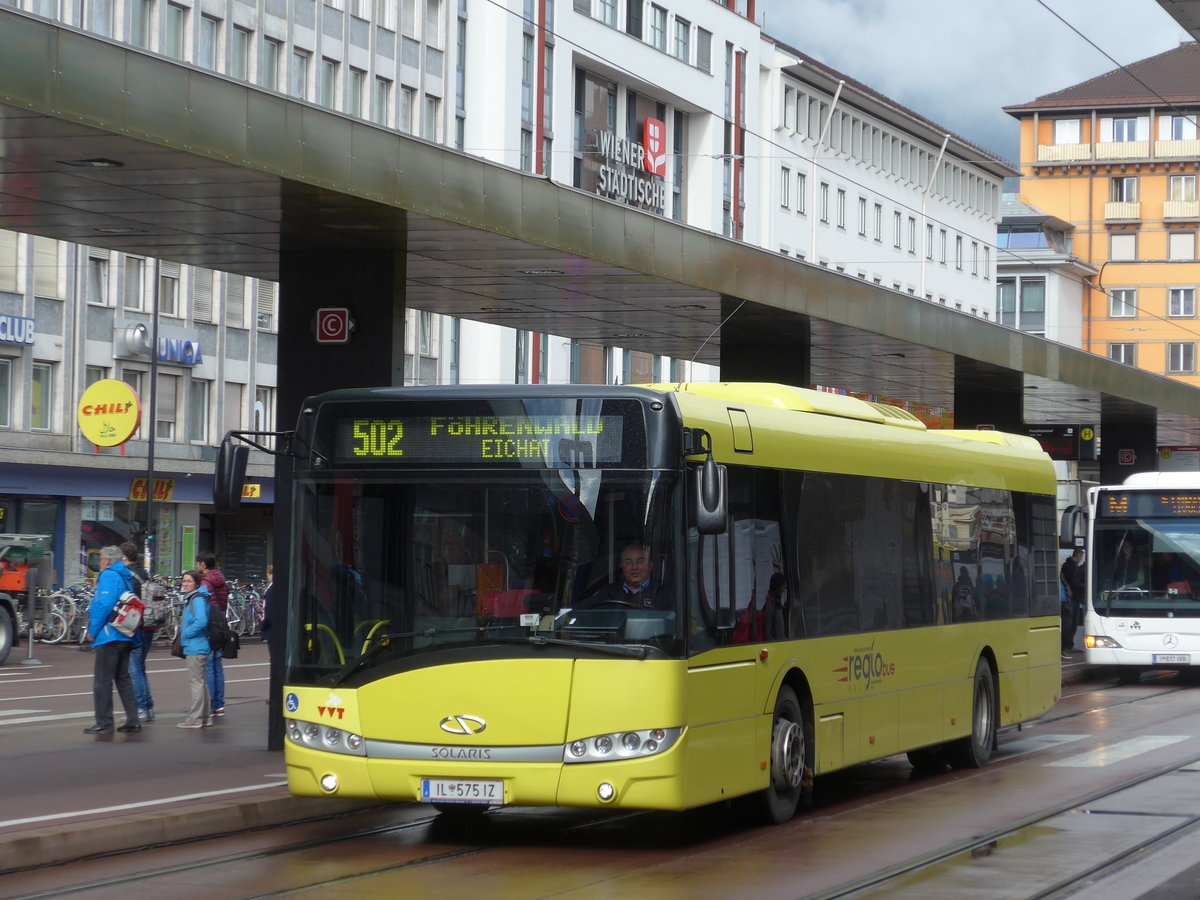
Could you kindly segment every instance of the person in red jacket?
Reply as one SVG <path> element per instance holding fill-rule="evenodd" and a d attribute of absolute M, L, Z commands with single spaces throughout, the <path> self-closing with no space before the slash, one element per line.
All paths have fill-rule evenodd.
<path fill-rule="evenodd" d="M 203 585 L 207 587 L 210 598 L 210 607 L 210 615 L 226 616 L 227 612 L 229 590 L 226 580 L 217 566 L 217 561 L 214 553 L 206 552 L 197 556 L 195 568 L 201 574 Z M 210 699 L 212 716 L 225 716 L 224 678 L 222 654 L 219 650 L 211 653 L 207 664 L 206 673 Z"/>

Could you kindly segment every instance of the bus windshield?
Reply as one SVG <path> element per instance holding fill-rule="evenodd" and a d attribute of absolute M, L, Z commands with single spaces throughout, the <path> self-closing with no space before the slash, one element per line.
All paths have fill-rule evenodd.
<path fill-rule="evenodd" d="M 1200 519 L 1179 518 L 1098 519 L 1095 528 L 1091 565 L 1094 586 L 1094 609 L 1101 616 L 1169 617 L 1173 616 L 1200 617 Z"/>
<path fill-rule="evenodd" d="M 557 468 L 508 471 L 397 471 L 315 475 L 297 480 L 293 580 L 294 605 L 288 661 L 288 683 L 358 683 L 401 670 L 445 661 L 554 654 L 680 657 L 683 633 L 677 608 L 679 568 L 673 530 L 682 519 L 678 477 L 672 472 Z M 641 578 L 636 592 L 625 591 L 624 566 Z"/>

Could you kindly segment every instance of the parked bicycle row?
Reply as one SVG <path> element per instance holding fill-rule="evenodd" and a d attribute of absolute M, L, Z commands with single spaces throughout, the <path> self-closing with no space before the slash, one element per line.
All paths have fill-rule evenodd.
<path fill-rule="evenodd" d="M 88 621 L 87 611 L 95 588 L 89 581 L 82 582 L 54 589 L 38 591 L 32 625 L 33 640 L 46 643 L 83 643 Z M 261 632 L 266 583 L 230 580 L 227 616 L 230 630 L 241 636 L 252 636 Z M 155 640 L 173 640 L 179 629 L 182 615 L 182 595 L 179 578 L 154 576 L 153 580 L 163 587 L 164 608 L 162 619 L 155 633 Z M 23 599 L 17 606 L 17 629 L 22 638 L 30 635 L 30 614 Z"/>

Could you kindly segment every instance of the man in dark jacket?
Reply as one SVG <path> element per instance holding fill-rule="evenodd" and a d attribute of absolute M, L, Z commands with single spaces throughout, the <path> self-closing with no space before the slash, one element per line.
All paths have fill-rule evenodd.
<path fill-rule="evenodd" d="M 1086 598 L 1086 570 L 1083 564 L 1084 550 L 1077 549 L 1063 562 L 1060 572 L 1061 581 L 1065 588 L 1066 595 L 1061 612 L 1061 630 L 1062 650 L 1064 655 L 1073 649 L 1076 629 L 1082 623 L 1084 602 Z"/>
<path fill-rule="evenodd" d="M 202 574 L 202 582 L 208 589 L 210 596 L 210 615 L 226 616 L 227 612 L 229 588 L 218 566 L 214 553 L 206 552 L 199 555 L 196 560 L 196 570 Z M 223 662 L 221 650 L 218 649 L 211 653 L 207 665 L 206 676 L 208 683 L 212 716 L 225 716 L 225 706 Z"/>
<path fill-rule="evenodd" d="M 112 693 L 114 681 L 125 711 L 125 723 L 115 730 L 122 732 L 136 732 L 141 730 L 129 664 L 135 639 L 121 634 L 109 624 L 118 601 L 124 592 L 134 590 L 133 580 L 123 561 L 122 551 L 117 546 L 105 546 L 99 552 L 100 571 L 95 592 L 89 605 L 87 635 L 94 647 L 93 691 L 95 723 L 83 731 L 88 734 L 111 734 L 114 730 Z"/>

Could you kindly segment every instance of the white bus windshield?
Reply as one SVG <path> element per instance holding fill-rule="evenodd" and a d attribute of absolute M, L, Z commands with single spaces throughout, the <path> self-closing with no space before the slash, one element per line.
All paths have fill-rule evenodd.
<path fill-rule="evenodd" d="M 1200 617 L 1200 519 L 1180 518 L 1101 519 L 1096 523 L 1091 562 L 1094 591 L 1093 607 L 1100 616 L 1173 616 Z"/>

